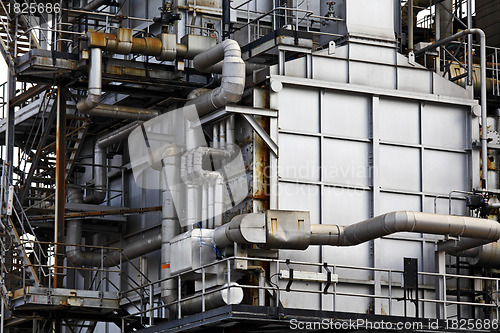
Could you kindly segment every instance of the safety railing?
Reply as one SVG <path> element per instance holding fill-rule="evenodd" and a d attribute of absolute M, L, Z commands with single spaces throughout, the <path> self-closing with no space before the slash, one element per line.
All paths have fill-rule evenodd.
<path fill-rule="evenodd" d="M 68 280 L 70 275 L 74 276 L 84 274 L 88 274 L 88 278 L 89 284 L 85 286 L 85 290 L 105 292 L 119 292 L 121 288 L 112 282 L 119 280 L 122 273 L 122 261 L 116 262 L 113 267 L 106 267 L 105 262 L 111 259 L 107 256 L 108 251 L 121 251 L 121 249 L 110 247 L 48 242 L 31 240 L 27 240 L 19 244 L 15 244 L 11 250 L 23 249 L 35 258 L 42 258 L 45 260 L 39 261 L 34 261 L 31 266 L 43 274 L 40 275 L 40 286 L 48 288 L 49 292 L 54 286 L 54 281 L 60 276 L 66 276 L 65 287 L 73 289 L 84 288 L 84 286 L 79 286 L 77 282 Z M 88 267 L 65 265 L 57 265 L 58 260 L 55 259 L 56 256 L 65 256 L 65 253 L 55 253 L 54 250 L 57 244 L 58 247 L 67 247 L 69 246 L 78 248 L 82 251 L 86 251 L 100 254 L 100 265 L 96 267 Z M 27 276 L 26 272 L 31 269 L 30 265 L 25 264 L 18 264 L 17 266 L 22 269 L 22 275 L 23 279 L 22 288 L 22 294 L 25 299 L 28 292 L 29 284 L 25 277 Z M 45 251 L 46 255 L 40 254 Z M 60 289 L 65 286 L 59 286 Z"/>
<path fill-rule="evenodd" d="M 323 24 L 329 21 L 336 22 L 346 21 L 341 18 L 333 16 L 323 16 L 315 14 L 313 10 L 299 8 L 298 6 L 292 7 L 280 6 L 266 12 L 261 12 L 250 10 L 249 3 L 252 1 L 248 1 L 231 9 L 248 13 L 247 14 L 247 22 L 237 26 L 233 32 L 241 30 L 247 27 L 248 33 L 247 42 L 250 43 L 259 38 L 262 37 L 260 33 L 262 23 L 267 21 L 271 23 L 274 30 L 276 30 L 282 27 L 280 23 L 281 20 L 284 26 L 297 31 L 301 29 L 310 33 L 320 35 L 328 35 L 334 37 L 342 37 L 343 35 L 318 31 L 310 28 L 313 23 L 318 23 Z M 251 31 L 253 27 L 257 32 L 252 35 Z M 243 5 L 247 5 L 245 10 Z"/>
<path fill-rule="evenodd" d="M 388 316 L 401 316 L 401 301 L 410 304 L 411 300 L 403 298 L 404 270 L 305 262 L 262 258 L 230 257 L 177 274 L 165 279 L 149 283 L 121 292 L 122 298 L 134 292 L 150 290 L 149 296 L 156 290 L 158 295 L 162 282 L 170 280 L 175 281 L 174 301 L 165 304 L 157 297 L 150 297 L 148 308 L 124 317 L 124 321 L 135 320 L 139 317 L 148 321 L 150 326 L 154 324 L 154 319 L 165 315 L 167 309 L 174 313 L 178 319 L 183 318 L 182 304 L 195 298 L 200 304 L 199 313 L 207 310 L 207 300 L 212 294 L 224 291 L 228 293 L 227 299 L 230 299 L 231 288 L 242 288 L 244 292 L 257 292 L 261 298 L 268 294 L 268 303 L 261 300 L 258 305 L 270 304 L 277 307 L 283 306 L 283 297 L 288 293 L 293 293 L 331 297 L 330 307 L 323 306 L 324 302 L 316 302 L 319 311 L 344 311 L 342 306 L 347 300 L 366 299 L 383 302 Z M 474 309 L 490 310 L 491 320 L 498 320 L 500 306 L 498 297 L 500 278 L 491 277 L 428 272 L 417 272 L 419 298 L 417 305 L 423 309 L 439 306 L 441 314 L 432 319 L 449 319 L 454 312 L 449 307 L 467 306 Z M 265 277 L 259 284 L 253 285 L 235 284 L 231 277 L 234 268 L 237 263 L 246 262 L 252 270 L 260 270 Z M 283 277 L 282 272 L 293 267 L 298 267 L 309 272 L 323 272 L 325 276 L 330 276 L 331 280 L 308 280 L 310 287 L 306 289 L 293 281 L 293 273 Z M 453 294 L 460 284 L 451 280 L 469 281 L 469 285 L 481 285 L 490 287 L 490 297 L 479 298 L 463 296 L 458 300 Z M 207 275 L 216 267 L 224 270 L 225 284 L 212 288 L 206 288 Z M 184 295 L 182 288 L 183 282 L 193 280 L 193 274 L 199 274 L 197 279 L 201 284 L 201 290 L 193 295 Z M 356 288 L 356 292 L 347 291 L 348 286 L 353 284 L 357 287 L 364 286 L 365 293 Z M 357 280 L 352 277 L 357 275 L 361 277 Z M 483 290 L 476 290 L 477 295 Z M 374 288 L 377 283 L 380 288 Z M 434 299 L 428 295 L 435 295 Z M 259 263 L 263 266 L 254 266 Z M 378 275 L 377 281 L 373 278 Z"/>

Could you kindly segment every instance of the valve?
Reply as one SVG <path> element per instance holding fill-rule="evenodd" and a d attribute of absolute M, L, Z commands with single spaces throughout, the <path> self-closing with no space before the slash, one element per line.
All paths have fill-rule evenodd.
<path fill-rule="evenodd" d="M 160 17 L 153 18 L 154 22 L 158 23 L 159 22 L 162 26 L 162 32 L 166 32 L 165 30 L 171 25 L 175 24 L 175 22 L 180 20 L 181 18 L 181 14 L 179 13 L 175 13 L 173 12 L 172 3 L 170 2 L 166 2 L 163 6 L 158 8 L 161 13 Z"/>
<path fill-rule="evenodd" d="M 329 6 L 328 11 L 325 16 L 328 17 L 336 17 L 335 14 L 334 5 L 337 3 L 334 1 L 326 2 L 326 4 Z"/>

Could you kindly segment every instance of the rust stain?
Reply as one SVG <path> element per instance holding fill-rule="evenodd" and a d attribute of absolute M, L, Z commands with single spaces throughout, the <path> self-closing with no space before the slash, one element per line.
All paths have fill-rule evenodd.
<path fill-rule="evenodd" d="M 254 176 L 255 178 L 253 192 L 253 200 L 261 201 L 264 209 L 268 207 L 268 203 L 269 173 L 269 150 L 267 146 L 264 142 L 258 135 L 254 133 L 254 151 L 255 149 L 253 166 L 254 168 Z M 263 117 L 255 117 L 259 124 L 267 131 L 269 127 L 269 123 L 267 119 Z"/>
<path fill-rule="evenodd" d="M 106 35 L 102 33 L 96 32 L 92 32 L 91 31 L 89 41 L 90 39 L 90 46 L 93 47 L 105 47 L 106 45 Z"/>
<path fill-rule="evenodd" d="M 220 9 L 221 5 L 221 1 L 219 0 L 199 0 L 193 1 L 195 0 L 189 0 L 188 3 L 189 5 L 193 6 L 195 3 L 196 1 L 196 6 L 208 7 L 213 8 Z"/>
<path fill-rule="evenodd" d="M 145 76 L 146 74 L 146 73 L 145 69 L 142 69 L 130 67 L 123 67 L 122 70 L 122 74 L 124 75 L 141 76 Z"/>

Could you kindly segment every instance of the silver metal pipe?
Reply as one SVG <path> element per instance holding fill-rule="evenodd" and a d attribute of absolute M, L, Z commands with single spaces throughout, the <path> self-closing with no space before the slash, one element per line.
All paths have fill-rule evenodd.
<path fill-rule="evenodd" d="M 207 310 L 227 305 L 234 304 L 241 304 L 244 295 L 243 288 L 236 283 L 231 283 L 230 287 L 219 291 L 205 294 L 204 298 L 205 304 L 205 310 Z M 185 301 L 181 301 L 181 314 L 186 315 L 202 312 L 203 298 L 201 294 L 196 297 Z M 177 306 L 177 302 L 168 308 L 175 313 L 178 311 Z M 228 287 L 228 284 L 225 285 L 221 287 Z"/>
<path fill-rule="evenodd" d="M 219 124 L 219 148 L 221 149 L 225 149 L 226 147 L 226 126 L 225 121 L 220 121 Z"/>
<path fill-rule="evenodd" d="M 217 123 L 216 122 L 213 126 L 213 131 L 212 144 L 213 148 L 218 148 L 219 146 L 219 128 Z"/>
<path fill-rule="evenodd" d="M 100 102 L 102 90 L 102 50 L 99 48 L 91 48 L 90 51 L 89 69 L 88 84 L 88 94 L 86 98 L 82 100 L 77 103 L 77 108 L 80 112 L 85 113 L 89 112 L 92 109 Z"/>
<path fill-rule="evenodd" d="M 337 226 L 333 227 L 329 225 L 311 225 L 311 245 L 351 246 L 398 232 L 412 232 L 432 234 L 448 235 L 456 237 L 466 237 L 475 238 L 483 240 L 495 241 L 500 238 L 500 224 L 495 221 L 470 217 L 445 215 L 405 211 L 398 211 L 389 213 L 347 226 Z M 328 234 L 328 239 L 323 238 Z"/>
<path fill-rule="evenodd" d="M 148 120 L 160 115 L 161 114 L 159 111 L 133 107 L 117 105 L 101 104 L 97 104 L 93 108 L 84 111 L 80 110 L 82 112 L 88 115 L 92 115 L 97 116 L 115 118 L 121 119 L 142 120 Z"/>
<path fill-rule="evenodd" d="M 239 44 L 233 40 L 226 40 L 210 49 L 196 56 L 193 60 L 193 65 L 198 71 L 207 72 L 211 72 L 214 68 L 212 67 L 222 60 L 223 62 L 221 86 L 203 95 L 188 102 L 187 105 L 196 105 L 199 116 L 203 116 L 224 106 L 230 103 L 234 103 L 239 102 L 244 91 L 245 83 L 245 64 L 241 57 L 241 50 Z"/>
<path fill-rule="evenodd" d="M 414 42 L 414 0 L 409 0 L 408 3 L 408 50 L 409 52 L 413 52 Z"/>
<path fill-rule="evenodd" d="M 279 227 L 267 224 L 266 213 L 244 214 L 235 217 L 228 223 L 214 230 L 213 241 L 217 246 L 228 246 L 235 242 L 239 244 L 255 244 L 265 248 L 277 245 L 279 249 L 304 249 L 311 245 L 353 246 L 398 232 L 412 232 L 443 235 L 459 237 L 473 238 L 485 243 L 500 240 L 500 224 L 495 221 L 470 217 L 445 215 L 406 211 L 397 211 L 378 216 L 370 219 L 346 226 L 337 225 L 301 223 L 297 229 L 297 214 L 289 214 L 289 221 L 284 214 L 279 223 Z M 482 244 L 476 243 L 475 246 Z"/>
<path fill-rule="evenodd" d="M 202 200 L 201 198 L 202 204 L 201 219 L 203 222 L 203 228 L 208 228 L 208 188 L 207 184 L 203 184 L 202 187 Z"/>
<path fill-rule="evenodd" d="M 85 114 L 106 117 L 112 117 L 122 119 L 144 120 L 148 120 L 161 114 L 157 111 L 132 107 L 115 105 L 99 104 L 102 92 L 102 49 L 95 47 L 90 48 L 89 70 L 88 83 L 88 94 L 86 98 L 77 103 L 77 110 Z"/>
<path fill-rule="evenodd" d="M 180 163 L 180 157 L 176 154 L 171 154 L 163 159 L 164 169 L 162 173 L 163 180 L 165 184 L 169 184 L 168 190 L 164 190 L 162 194 L 162 231 L 161 235 L 162 240 L 161 247 L 161 277 L 163 281 L 161 284 L 161 296 L 164 301 L 168 303 L 174 300 L 176 296 L 176 283 L 175 279 L 164 280 L 171 276 L 170 260 L 171 254 L 171 246 L 170 241 L 174 236 L 178 234 L 179 228 L 178 215 L 176 212 L 176 205 L 183 194 L 175 184 L 180 184 L 180 171 L 178 167 Z M 182 208 L 177 206 L 177 210 Z"/>
<path fill-rule="evenodd" d="M 478 36 L 480 40 L 480 73 L 481 95 L 481 121 L 483 128 L 481 132 L 481 149 L 482 171 L 481 183 L 483 190 L 487 190 L 488 157 L 487 146 L 487 133 L 486 129 L 487 119 L 487 82 L 486 71 L 487 67 L 486 54 L 486 37 L 484 31 L 477 28 L 461 31 L 451 36 L 439 40 L 435 43 L 415 52 L 416 56 L 423 54 L 440 46 L 446 44 L 464 36 L 474 34 Z"/>
<path fill-rule="evenodd" d="M 126 139 L 133 130 L 143 123 L 136 121 L 103 136 L 98 139 L 94 147 L 94 190 L 92 194 L 86 196 L 83 200 L 84 203 L 99 204 L 103 202 L 106 196 L 107 170 L 107 164 L 106 147 L 108 146 Z"/>
<path fill-rule="evenodd" d="M 234 115 L 230 115 L 228 119 L 226 119 L 226 146 L 230 148 L 235 142 L 234 135 L 235 122 Z"/>
<path fill-rule="evenodd" d="M 456 256 L 469 256 L 466 254 L 471 254 L 471 250 L 477 251 L 478 248 L 483 245 L 491 242 L 491 240 L 487 240 L 472 238 L 468 238 L 464 237 L 457 240 L 449 240 L 445 242 L 438 244 L 438 251 L 444 251 L 448 254 Z"/>
<path fill-rule="evenodd" d="M 214 184 L 214 228 L 216 228 L 222 225 L 222 216 L 224 205 L 224 181 L 222 177 L 223 176 L 218 176 Z"/>

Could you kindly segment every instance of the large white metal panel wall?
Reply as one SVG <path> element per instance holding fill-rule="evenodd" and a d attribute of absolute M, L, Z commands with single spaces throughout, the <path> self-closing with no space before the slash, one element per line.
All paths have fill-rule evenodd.
<path fill-rule="evenodd" d="M 285 85 L 278 97 L 279 117 L 278 204 L 280 209 L 310 210 L 312 223 L 346 225 L 394 210 L 409 210 L 433 212 L 435 206 L 438 213 L 448 213 L 448 201 L 436 197 L 445 196 L 452 190 L 470 190 L 470 107 L 428 102 L 415 99 L 391 98 L 368 93 L 362 93 Z M 317 247 L 303 251 L 280 251 L 280 258 L 333 264 L 396 269 L 403 269 L 403 257 L 419 257 L 419 269 L 432 271 L 434 266 L 434 248 L 436 236 L 404 233 L 349 248 Z M 290 293 L 283 293 L 284 304 L 291 307 L 345 311 L 388 313 L 389 301 L 374 301 L 359 297 L 337 297 L 314 295 L 306 298 Z M 379 287 L 382 293 L 388 293 L 382 282 L 386 277 L 365 270 L 349 274 L 349 279 L 372 282 L 356 284 L 338 284 L 337 291 L 369 294 L 371 289 Z M 453 213 L 465 213 L 464 203 L 460 200 L 453 200 Z M 403 311 L 395 300 L 391 306 L 393 315 L 402 315 Z M 304 285 L 300 287 L 317 290 L 317 285 Z M 427 305 L 422 311 L 431 312 L 435 310 Z M 394 275 L 392 281 L 400 281 L 402 277 Z M 433 292 L 429 285 L 426 295 Z M 337 271 L 342 278 L 342 269 Z"/>

